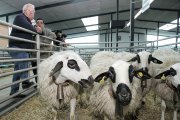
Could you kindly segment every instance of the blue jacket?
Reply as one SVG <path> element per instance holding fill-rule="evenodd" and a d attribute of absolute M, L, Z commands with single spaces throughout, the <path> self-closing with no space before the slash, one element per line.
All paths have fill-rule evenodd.
<path fill-rule="evenodd" d="M 14 20 L 13 24 L 27 29 L 32 31 L 36 32 L 36 30 L 32 24 L 31 23 L 31 22 L 28 17 L 26 17 L 23 13 L 18 15 L 17 15 Z M 11 47 L 15 46 L 19 48 L 32 49 L 34 48 L 35 44 L 21 41 L 17 41 L 17 40 L 10 39 L 9 42 L 9 47 Z M 29 33 L 19 30 L 13 28 L 11 32 L 10 36 L 13 36 L 26 39 L 33 40 L 34 40 L 34 38 L 32 34 L 30 33 Z"/>

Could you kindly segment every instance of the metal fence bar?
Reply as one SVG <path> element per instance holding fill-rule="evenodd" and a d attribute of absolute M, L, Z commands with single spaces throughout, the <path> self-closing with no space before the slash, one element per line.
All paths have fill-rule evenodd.
<path fill-rule="evenodd" d="M 5 84 L 0 86 L 0 90 L 2 90 L 11 86 L 15 84 L 20 83 L 24 81 L 32 79 L 38 76 L 36 75 L 32 76 L 31 76 L 25 79 L 20 80 L 13 82 L 9 84 Z"/>
<path fill-rule="evenodd" d="M 171 38 L 180 37 L 180 35 L 173 35 L 175 36 L 166 37 L 168 38 L 159 39 L 158 41 L 162 41 L 167 40 Z M 157 39 L 156 41 L 150 41 L 153 42 L 157 42 Z"/>
<path fill-rule="evenodd" d="M 49 51 L 41 50 L 40 53 L 51 53 L 55 51 Z"/>
<path fill-rule="evenodd" d="M 1 100 L 0 99 L 0 104 L 7 101 L 8 100 L 16 96 L 17 95 L 29 90 L 32 88 L 33 88 L 37 85 L 35 84 L 30 87 L 26 89 L 21 90 L 16 93 L 5 98 Z"/>
<path fill-rule="evenodd" d="M 20 51 L 33 52 L 37 52 L 37 50 L 31 49 L 27 49 L 13 48 L 8 48 L 0 47 L 0 50 L 3 51 Z"/>
<path fill-rule="evenodd" d="M 31 70 L 36 69 L 38 68 L 36 67 L 32 67 L 30 68 L 24 69 L 11 72 L 0 74 L 0 78 L 3 77 L 17 73 L 18 73 Z"/>
<path fill-rule="evenodd" d="M 83 42 L 79 43 L 65 43 L 68 44 L 100 44 L 113 43 L 147 43 L 143 41 L 141 41 L 137 42 L 139 41 L 135 42 L 137 41 L 131 42 L 133 41 L 126 42 L 118 41 L 116 42 L 94 42 L 88 43 L 90 42 L 82 43 Z M 151 41 L 147 41 L 148 44 L 149 43 L 153 41 Z"/>
<path fill-rule="evenodd" d="M 35 92 L 31 94 L 25 98 L 16 103 L 4 110 L 5 111 L 0 112 L 0 116 L 1 116 L 14 108 L 18 106 L 24 102 L 38 93 L 38 91 L 35 91 Z"/>
<path fill-rule="evenodd" d="M 0 20 L 0 24 L 3 25 L 7 26 L 20 30 L 30 33 L 35 35 L 38 34 L 34 32 L 24 28 L 20 27 L 16 25 L 14 25 L 10 23 L 5 22 Z"/>
<path fill-rule="evenodd" d="M 0 63 L 6 63 L 11 62 L 15 62 L 28 61 L 35 61 L 37 59 L 35 58 L 31 58 L 27 59 L 16 59 L 4 60 L 0 60 Z"/>
<path fill-rule="evenodd" d="M 11 57 L 0 57 L 0 59 L 7 59 L 5 60 L 10 59 L 11 59 Z"/>
<path fill-rule="evenodd" d="M 132 48 L 138 48 L 138 46 L 134 46 L 136 47 L 82 47 L 78 49 L 113 49 L 118 48 L 120 49 L 129 48 L 127 49 Z M 72 50 L 74 48 L 64 48 L 67 50 Z M 139 47 L 142 48 L 151 48 L 149 47 Z"/>
<path fill-rule="evenodd" d="M 11 39 L 15 40 L 20 41 L 31 43 L 34 43 L 35 45 L 36 42 L 28 39 L 20 38 L 12 36 L 8 36 L 0 34 L 0 38 Z"/>
<path fill-rule="evenodd" d="M 167 46 L 176 45 L 176 43 L 170 43 L 172 44 L 161 45 L 157 47 L 163 47 Z M 177 45 L 180 44 L 180 42 L 178 42 Z"/>
<path fill-rule="evenodd" d="M 31 49 L 27 49 L 13 48 L 6 48 L 2 47 L 4 48 L 0 47 L 0 50 L 3 51 L 20 51 L 33 52 L 37 52 L 37 50 Z"/>

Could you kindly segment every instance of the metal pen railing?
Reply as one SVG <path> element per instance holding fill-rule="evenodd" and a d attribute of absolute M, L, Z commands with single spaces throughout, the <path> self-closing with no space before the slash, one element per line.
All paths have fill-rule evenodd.
<path fill-rule="evenodd" d="M 19 70 L 15 71 L 11 71 L 13 70 L 4 73 L 0 73 L 0 90 L 3 90 L 8 89 L 13 85 L 21 83 L 25 81 L 30 80 L 36 78 L 38 79 L 38 74 L 33 75 L 28 77 L 29 78 L 22 79 L 14 82 L 10 82 L 1 84 L 1 80 L 2 81 L 6 80 L 8 76 L 10 76 L 14 74 L 21 73 L 26 71 L 29 72 L 36 69 L 37 71 L 38 69 L 38 67 L 41 60 L 40 55 L 41 52 L 52 52 L 51 50 L 49 51 L 45 51 L 41 50 L 41 45 L 45 45 L 50 46 L 50 44 L 45 43 L 41 43 L 41 41 L 40 37 L 42 37 L 46 39 L 47 40 L 59 42 L 61 42 L 48 37 L 42 36 L 34 32 L 24 28 L 8 23 L 1 21 L 0 20 L 0 25 L 1 25 L 14 28 L 31 34 L 35 36 L 35 41 L 30 40 L 16 37 L 2 34 L 0 34 L 0 38 L 2 38 L 6 40 L 12 40 L 26 42 L 28 46 L 28 43 L 35 44 L 33 45 L 37 47 L 33 49 L 11 48 L 3 47 L 0 47 L 0 51 L 8 52 L 13 51 L 21 52 L 21 51 L 25 52 L 32 53 L 36 54 L 36 57 L 32 58 L 20 59 L 12 59 L 11 57 L 7 56 L 5 56 L 9 58 L 7 59 L 5 59 L 4 55 L 2 56 L 0 60 L 0 64 L 11 64 L 15 62 L 30 62 L 35 61 L 37 62 L 37 66 Z M 34 84 L 34 85 L 26 89 L 20 90 L 16 93 L 12 95 L 9 95 L 6 97 L 1 96 L 0 101 L 0 105 L 4 107 L 2 107 L 0 109 L 0 116 L 12 109 L 24 102 L 28 99 L 32 97 L 34 95 L 38 93 L 38 92 L 34 87 L 38 85 L 36 84 Z M 6 101 L 10 100 L 8 99 L 12 99 L 17 95 L 31 90 L 32 92 L 32 90 L 35 91 L 31 94 L 29 94 L 24 98 L 22 99 L 10 106 L 8 105 L 6 105 Z M 0 94 L 2 94 L 1 91 Z M 57 47 L 59 47 L 58 45 Z M 7 106 L 9 107 L 6 107 Z"/>

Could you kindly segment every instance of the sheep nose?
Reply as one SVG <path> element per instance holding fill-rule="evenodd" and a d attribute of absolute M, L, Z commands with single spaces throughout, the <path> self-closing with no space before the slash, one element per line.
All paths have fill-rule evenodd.
<path fill-rule="evenodd" d="M 120 93 L 121 96 L 125 98 L 126 98 L 128 94 L 127 93 L 128 91 L 124 88 L 123 87 Z"/>

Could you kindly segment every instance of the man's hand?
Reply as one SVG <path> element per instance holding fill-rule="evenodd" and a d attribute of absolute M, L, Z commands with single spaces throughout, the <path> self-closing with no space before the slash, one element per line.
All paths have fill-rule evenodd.
<path fill-rule="evenodd" d="M 37 32 L 41 34 L 42 32 L 42 31 L 41 27 L 37 26 L 36 29 Z"/>

